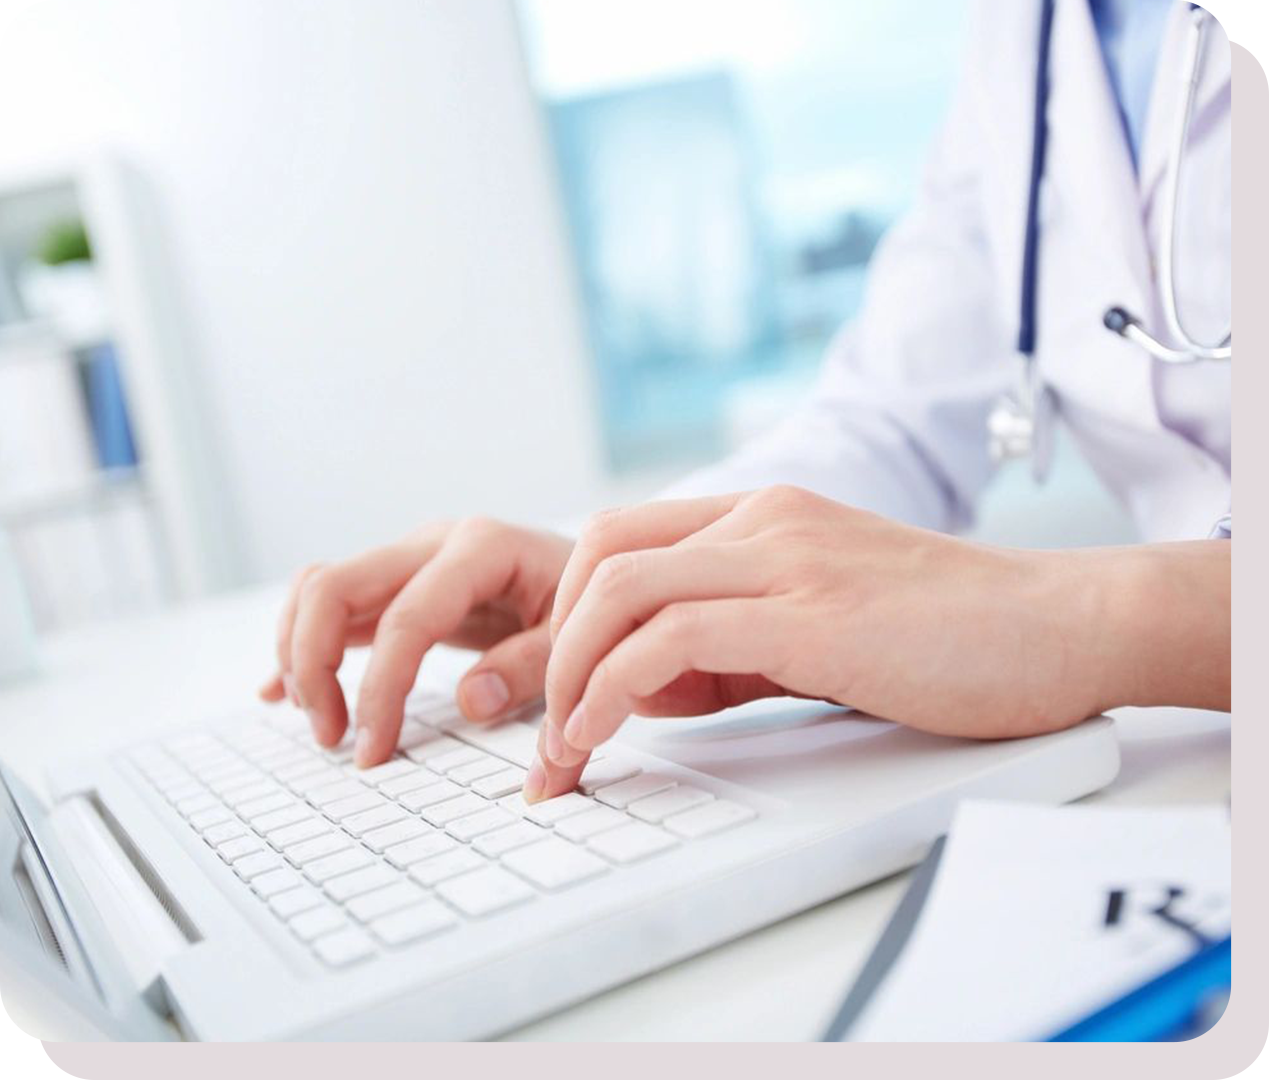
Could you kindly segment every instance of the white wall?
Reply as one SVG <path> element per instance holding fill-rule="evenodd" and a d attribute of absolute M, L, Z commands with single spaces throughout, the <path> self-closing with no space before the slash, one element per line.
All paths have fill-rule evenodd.
<path fill-rule="evenodd" d="M 157 219 L 190 348 L 233 511 L 246 579 L 276 576 L 311 558 L 344 552 L 390 537 L 424 519 L 476 510 L 541 519 L 585 508 L 602 482 L 588 371 L 568 281 L 567 256 L 540 125 L 526 84 L 510 0 L 0 0 L 0 170 L 105 146 L 117 152 L 144 183 L 140 195 Z"/>

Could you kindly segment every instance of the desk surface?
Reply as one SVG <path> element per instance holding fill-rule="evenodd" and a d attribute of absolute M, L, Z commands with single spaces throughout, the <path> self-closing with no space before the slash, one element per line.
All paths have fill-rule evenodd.
<path fill-rule="evenodd" d="M 176 725 L 192 723 L 240 708 L 269 673 L 273 624 L 280 594 L 272 589 L 243 593 L 160 616 L 80 630 L 46 641 L 38 675 L 0 687 L 0 753 L 21 775 L 39 789 L 46 765 L 70 752 L 87 754 Z M 899 875 L 609 992 L 518 1031 L 512 1037 L 535 1040 L 804 1040 L 818 1037 L 902 893 L 907 875 Z M 1118 780 L 1090 801 L 1135 805 L 1224 801 L 1230 790 L 1230 718 L 1226 715 L 1175 709 L 1125 709 L 1115 715 L 1124 759 Z"/>

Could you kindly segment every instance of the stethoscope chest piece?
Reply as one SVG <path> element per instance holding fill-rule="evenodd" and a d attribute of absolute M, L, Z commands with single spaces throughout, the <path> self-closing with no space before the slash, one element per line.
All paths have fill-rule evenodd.
<path fill-rule="evenodd" d="M 1042 483 L 1049 474 L 1052 462 L 1056 422 L 1056 398 L 1052 391 L 1043 385 L 1030 384 L 1021 386 L 1013 392 L 1001 396 L 994 405 L 988 417 L 987 425 L 989 453 L 994 464 L 1000 464 L 1030 457 L 1032 476 L 1037 483 Z"/>

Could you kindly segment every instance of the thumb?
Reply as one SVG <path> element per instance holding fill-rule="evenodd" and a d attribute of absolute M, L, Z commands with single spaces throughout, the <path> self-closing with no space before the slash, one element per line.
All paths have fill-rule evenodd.
<path fill-rule="evenodd" d="M 519 706 L 541 698 L 543 694 L 545 676 L 551 645 L 548 624 L 543 624 L 509 636 L 486 651 L 483 656 L 462 679 L 457 689 L 457 701 L 464 715 L 471 721 L 478 722 L 496 720 Z"/>

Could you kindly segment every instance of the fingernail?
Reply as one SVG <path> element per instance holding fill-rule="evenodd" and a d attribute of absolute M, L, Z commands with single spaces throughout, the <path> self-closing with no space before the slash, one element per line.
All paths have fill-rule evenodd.
<path fill-rule="evenodd" d="M 510 700 L 510 692 L 504 679 L 495 672 L 481 672 L 465 680 L 463 684 L 463 694 L 470 716 L 484 719 L 491 718 L 501 713 Z"/>
<path fill-rule="evenodd" d="M 566 749 L 558 729 L 551 721 L 546 721 L 544 740 L 546 757 L 559 765 Z"/>
<path fill-rule="evenodd" d="M 357 730 L 354 743 L 354 760 L 358 767 L 367 767 L 370 762 L 372 736 L 370 729 L 362 727 Z"/>
<path fill-rule="evenodd" d="M 522 794 L 526 803 L 533 803 L 540 800 L 544 791 L 546 782 L 546 774 L 545 769 L 541 761 L 535 758 L 531 764 L 524 784 Z"/>
<path fill-rule="evenodd" d="M 579 702 L 569 717 L 564 727 L 563 732 L 564 739 L 576 746 L 577 741 L 581 736 L 585 721 L 584 703 Z"/>
<path fill-rule="evenodd" d="M 296 707 L 300 707 L 300 701 L 292 677 L 288 674 L 283 676 L 283 684 L 286 695 L 291 704 Z"/>
<path fill-rule="evenodd" d="M 320 741 L 320 736 L 322 729 L 322 725 L 320 719 L 315 711 L 311 709 L 306 709 L 305 713 L 315 738 Z"/>

